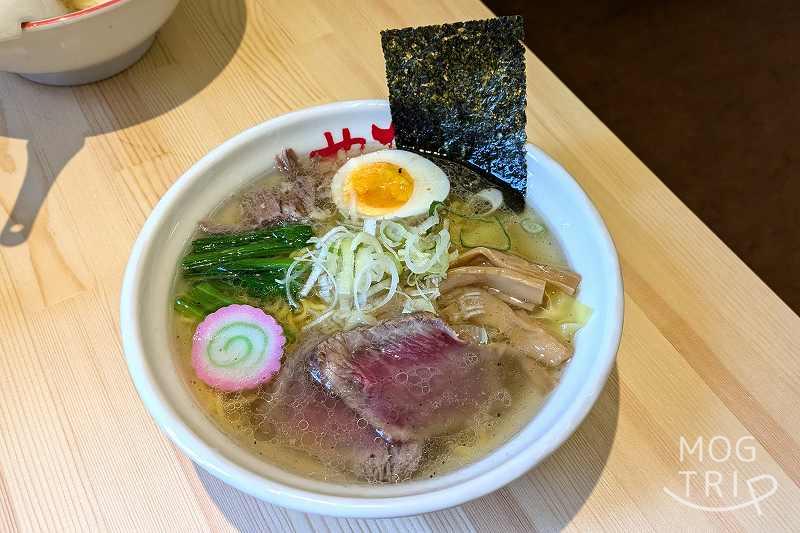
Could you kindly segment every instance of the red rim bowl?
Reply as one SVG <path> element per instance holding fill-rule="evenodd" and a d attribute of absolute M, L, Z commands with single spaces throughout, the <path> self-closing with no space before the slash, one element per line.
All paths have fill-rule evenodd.
<path fill-rule="evenodd" d="M 24 30 L 38 28 L 62 22 L 80 18 L 81 17 L 110 7 L 130 0 L 106 0 L 105 2 L 77 11 L 58 16 L 40 20 L 24 22 L 22 26 Z"/>

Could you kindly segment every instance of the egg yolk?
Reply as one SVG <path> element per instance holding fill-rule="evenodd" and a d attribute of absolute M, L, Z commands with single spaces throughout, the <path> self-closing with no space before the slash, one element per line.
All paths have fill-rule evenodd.
<path fill-rule="evenodd" d="M 376 162 L 359 167 L 349 175 L 350 188 L 355 193 L 359 210 L 368 215 L 381 214 L 403 206 L 411 197 L 414 187 L 414 181 L 411 175 L 403 168 L 389 162 Z"/>

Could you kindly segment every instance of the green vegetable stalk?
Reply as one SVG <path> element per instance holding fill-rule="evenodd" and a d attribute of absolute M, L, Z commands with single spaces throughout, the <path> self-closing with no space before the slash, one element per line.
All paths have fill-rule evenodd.
<path fill-rule="evenodd" d="M 301 247 L 313 236 L 312 227 L 302 224 L 290 224 L 286 225 L 233 234 L 222 235 L 200 238 L 193 241 L 191 247 L 192 253 L 212 252 L 237 247 L 256 242 L 268 242 L 281 243 L 292 246 L 294 250 Z"/>
<path fill-rule="evenodd" d="M 280 297 L 286 293 L 282 283 L 293 260 L 286 255 L 304 246 L 313 235 L 311 226 L 300 224 L 291 224 L 235 234 L 206 237 L 193 241 L 190 253 L 184 257 L 181 263 L 184 276 L 190 283 L 194 283 L 188 293 L 180 296 L 174 302 L 175 309 L 183 315 L 194 320 L 200 320 L 209 314 L 223 307 L 237 303 L 247 303 L 248 298 L 265 299 Z M 290 289 L 297 291 L 296 282 Z"/>
<path fill-rule="evenodd" d="M 313 235 L 312 227 L 305 225 L 288 225 L 274 228 L 223 236 L 218 236 L 199 239 L 192 243 L 192 252 L 183 258 L 181 263 L 185 274 L 196 274 L 243 259 L 252 258 L 268 258 L 286 254 L 305 245 Z"/>

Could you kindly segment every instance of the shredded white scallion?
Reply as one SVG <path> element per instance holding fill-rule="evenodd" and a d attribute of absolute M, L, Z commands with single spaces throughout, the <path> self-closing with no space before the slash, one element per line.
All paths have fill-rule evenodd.
<path fill-rule="evenodd" d="M 377 220 L 373 218 L 368 218 L 364 220 L 363 228 L 363 232 L 373 236 L 375 235 L 377 227 Z"/>
<path fill-rule="evenodd" d="M 292 293 L 292 287 L 301 263 L 310 264 L 309 273 L 297 295 L 303 299 L 314 292 L 329 306 L 305 327 L 309 328 L 331 321 L 344 329 L 375 322 L 374 313 L 400 295 L 406 299 L 402 312 L 434 311 L 433 303 L 439 296 L 438 286 L 456 253 L 450 251 L 450 237 L 447 220 L 441 221 L 438 212 L 430 216 L 416 226 L 408 226 L 396 221 L 367 219 L 361 228 L 342 225 L 334 227 L 322 236 L 309 241 L 310 246 L 297 256 L 288 270 L 284 281 L 287 300 L 295 308 L 298 304 Z M 401 279 L 405 280 L 405 288 L 401 287 Z"/>

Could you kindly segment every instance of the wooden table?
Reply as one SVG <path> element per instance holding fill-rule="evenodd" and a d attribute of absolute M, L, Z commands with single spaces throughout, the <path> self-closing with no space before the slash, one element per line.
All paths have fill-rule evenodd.
<path fill-rule="evenodd" d="M 5 73 L 0 77 L 0 224 L 5 224 L 24 179 L 26 187 L 15 230 L 30 237 L 20 244 L 8 233 L 0 250 L 0 531 L 27 530 L 332 530 L 475 530 L 496 531 L 574 529 L 800 529 L 797 505 L 800 500 L 800 415 L 800 320 L 643 165 L 533 54 L 527 54 L 529 139 L 560 161 L 588 192 L 606 220 L 620 253 L 626 289 L 626 321 L 617 365 L 600 400 L 578 431 L 562 448 L 527 476 L 483 499 L 440 513 L 388 521 L 339 520 L 291 512 L 256 501 L 199 470 L 160 433 L 141 404 L 127 373 L 118 335 L 118 294 L 129 249 L 148 213 L 174 180 L 208 150 L 245 128 L 288 111 L 328 101 L 386 96 L 379 29 L 488 17 L 491 13 L 477 1 L 357 2 L 238 0 L 186 0 L 164 29 L 145 60 L 124 74 L 99 84 L 76 88 L 46 88 Z M 680 504 L 664 490 L 686 497 L 685 477 L 690 477 L 688 500 L 709 507 L 732 506 L 750 499 L 745 479 L 755 478 L 756 494 L 766 495 L 774 480 L 778 490 L 757 504 L 726 512 L 703 511 Z M 692 446 L 700 436 L 706 446 L 702 462 L 697 448 L 680 458 L 680 437 Z M 718 471 L 724 483 L 704 494 L 705 476 Z M 31 229 L 26 222 L 49 187 L 49 193 Z M 726 460 L 725 445 L 747 436 Z M 736 498 L 730 480 L 736 470 L 741 485 Z M 698 174 L 698 180 L 725 178 Z"/>

